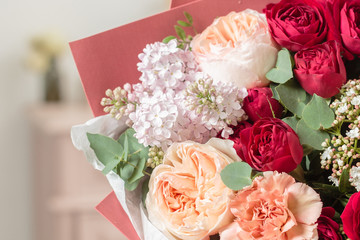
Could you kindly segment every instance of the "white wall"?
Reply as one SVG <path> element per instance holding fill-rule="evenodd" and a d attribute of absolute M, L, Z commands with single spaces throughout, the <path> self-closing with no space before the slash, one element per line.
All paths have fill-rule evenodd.
<path fill-rule="evenodd" d="M 47 0 L 0 0 L 0 107 L 1 111 L 0 124 L 0 225 L 1 240 L 29 240 L 31 235 L 31 204 L 30 159 L 31 150 L 29 146 L 29 132 L 25 109 L 29 104 L 42 100 L 42 83 L 38 75 L 30 73 L 24 66 L 24 60 L 29 49 L 28 42 L 31 37 L 50 29 L 56 29 L 63 34 L 68 41 L 72 41 L 104 31 L 132 21 L 167 9 L 171 0 L 63 0 L 59 1 Z M 67 101 L 78 99 L 79 92 L 73 90 L 80 86 L 73 61 L 68 51 L 61 63 L 66 67 L 65 71 L 66 79 L 63 83 L 63 87 Z"/>

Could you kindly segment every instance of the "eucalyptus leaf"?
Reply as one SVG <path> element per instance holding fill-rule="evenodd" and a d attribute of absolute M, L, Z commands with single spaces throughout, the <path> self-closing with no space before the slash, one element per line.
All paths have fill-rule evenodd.
<path fill-rule="evenodd" d="M 279 96 L 281 103 L 290 111 L 294 114 L 300 117 L 302 116 L 302 113 L 305 106 L 307 102 L 306 99 L 307 94 L 296 81 L 293 79 L 284 84 L 281 84 L 275 88 L 275 89 Z"/>
<path fill-rule="evenodd" d="M 292 63 L 292 57 L 289 51 L 285 48 L 284 48 L 278 52 L 277 62 L 276 63 L 276 67 L 272 69 L 266 74 L 266 78 L 271 81 L 273 82 L 282 84 L 285 83 L 292 78 L 293 78 Z"/>
<path fill-rule="evenodd" d="M 326 140 L 324 139 L 330 138 L 329 134 L 323 131 L 315 130 L 311 128 L 307 125 L 303 119 L 301 119 L 298 123 L 296 128 L 296 132 L 299 137 L 301 144 L 305 144 L 310 146 L 318 150 L 322 150 L 323 148 L 320 144 Z"/>
<path fill-rule="evenodd" d="M 142 202 L 144 207 L 146 208 L 146 204 L 145 203 L 147 195 L 147 194 L 149 191 L 149 182 L 150 178 L 146 178 L 144 182 L 142 184 Z"/>
<path fill-rule="evenodd" d="M 331 127 L 335 117 L 335 115 L 327 103 L 327 101 L 323 98 L 315 94 L 314 94 L 311 100 L 305 107 L 303 111 L 302 117 L 308 126 L 316 130 L 321 128 L 322 127 L 326 129 Z"/>
<path fill-rule="evenodd" d="M 279 101 L 280 99 L 280 98 L 277 91 L 276 92 L 276 87 L 279 85 L 275 83 L 270 83 L 270 88 L 272 91 L 273 97 L 271 97 Z"/>
<path fill-rule="evenodd" d="M 288 117 L 281 119 L 281 120 L 287 124 L 295 131 L 296 131 L 296 127 L 300 119 L 296 118 L 298 117 L 292 116 L 294 117 Z"/>
<path fill-rule="evenodd" d="M 223 182 L 226 186 L 233 190 L 239 190 L 251 184 L 252 183 L 251 176 L 252 168 L 245 162 L 235 162 L 228 165 L 221 171 L 220 175 Z"/>
<path fill-rule="evenodd" d="M 129 183 L 132 183 L 138 180 L 139 179 L 141 179 L 144 175 L 143 171 L 145 170 L 146 166 L 146 160 L 147 159 L 143 158 L 142 159 L 141 158 L 139 162 L 138 160 L 138 163 L 133 173 L 129 179 L 128 178 Z"/>
<path fill-rule="evenodd" d="M 127 141 L 128 151 L 128 155 L 131 157 L 135 155 L 138 155 L 138 160 L 142 159 L 140 158 L 146 158 L 147 160 L 149 148 L 148 147 L 144 147 L 144 145 L 139 143 L 137 139 L 134 137 L 135 131 L 134 129 L 130 128 L 129 128 L 119 137 L 118 141 L 121 145 L 125 146 L 125 141 Z"/>
<path fill-rule="evenodd" d="M 127 159 L 126 162 L 128 164 L 124 164 L 122 168 L 120 168 L 120 176 L 124 181 L 128 181 L 131 177 L 136 169 L 137 162 L 136 158 L 135 160 Z"/>
<path fill-rule="evenodd" d="M 102 171 L 103 174 L 106 175 L 118 165 L 120 161 L 120 159 L 114 159 L 114 160 L 105 165 L 105 167 Z"/>
<path fill-rule="evenodd" d="M 162 41 L 164 43 L 168 43 L 172 40 L 177 38 L 174 36 L 169 36 L 165 37 Z"/>
<path fill-rule="evenodd" d="M 101 162 L 105 165 L 105 169 L 103 171 L 104 174 L 106 174 L 112 170 L 119 163 L 124 151 L 123 147 L 116 141 L 113 139 L 109 137 L 98 134 L 95 134 L 87 133 L 87 136 L 90 143 L 90 147 L 94 150 L 95 154 L 100 162 Z"/>
<path fill-rule="evenodd" d="M 132 191 L 136 189 L 140 182 L 140 179 L 132 183 L 130 183 L 126 181 L 125 183 L 125 187 L 128 191 Z"/>

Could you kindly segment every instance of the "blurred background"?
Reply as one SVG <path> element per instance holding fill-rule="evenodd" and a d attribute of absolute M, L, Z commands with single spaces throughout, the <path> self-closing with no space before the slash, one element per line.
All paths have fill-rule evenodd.
<path fill-rule="evenodd" d="M 104 176 L 92 169 L 80 152 L 73 148 L 70 137 L 70 126 L 84 122 L 92 117 L 91 113 L 87 105 L 78 74 L 68 46 L 68 42 L 83 38 L 165 10 L 169 8 L 170 0 L 105 0 L 101 1 L 85 0 L 64 0 L 60 1 L 44 0 L 21 1 L 17 0 L 0 0 L 1 5 L 0 16 L 0 77 L 1 81 L 0 94 L 1 117 L 0 121 L 0 157 L 1 161 L 0 174 L 0 240 L 93 240 L 122 239 L 121 234 L 95 211 L 94 207 L 111 191 Z"/>

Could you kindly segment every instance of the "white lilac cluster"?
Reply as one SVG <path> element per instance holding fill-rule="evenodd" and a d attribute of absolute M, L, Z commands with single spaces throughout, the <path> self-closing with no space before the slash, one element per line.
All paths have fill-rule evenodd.
<path fill-rule="evenodd" d="M 234 132 L 229 125 L 235 125 L 242 120 L 246 120 L 246 116 L 244 111 L 242 108 L 242 100 L 247 96 L 247 92 L 245 88 L 240 89 L 231 83 L 215 82 L 208 76 L 202 73 L 196 74 L 196 81 L 188 86 L 185 93 L 186 97 L 185 103 L 189 110 L 194 112 L 200 117 L 203 124 L 207 129 L 213 129 L 218 132 L 222 131 L 222 137 L 227 138 Z"/>
<path fill-rule="evenodd" d="M 115 118 L 119 120 L 121 118 L 124 116 L 128 116 L 129 114 L 135 110 L 137 104 L 138 98 L 136 98 L 134 93 L 132 93 L 132 89 L 131 85 L 127 83 L 128 84 L 125 84 L 123 88 L 119 87 L 115 88 L 114 90 L 108 89 L 107 88 L 106 93 L 105 93 L 107 97 L 102 98 L 101 103 L 102 106 L 104 106 L 104 112 L 109 113 Z"/>
<path fill-rule="evenodd" d="M 349 183 L 350 181 L 351 185 L 355 187 L 358 192 L 360 192 L 360 163 L 357 163 L 357 166 L 353 166 L 350 170 L 349 175 L 350 173 Z"/>
<path fill-rule="evenodd" d="M 157 42 L 153 44 L 148 44 L 141 54 L 139 54 L 140 63 L 138 63 L 138 69 L 142 74 L 140 78 L 145 89 L 149 91 L 153 91 L 157 89 L 163 90 L 170 89 L 174 90 L 175 92 L 179 92 L 186 88 L 186 82 L 191 82 L 194 74 L 198 71 L 198 65 L 196 64 L 194 56 L 191 51 L 185 50 L 178 48 L 178 44 L 176 40 L 172 40 L 166 44 L 161 42 Z"/>
<path fill-rule="evenodd" d="M 184 104 L 184 94 L 175 94 L 175 91 L 170 89 L 165 92 L 158 90 L 154 91 L 153 95 L 141 98 L 136 110 L 129 115 L 130 120 L 133 122 L 132 128 L 136 131 L 135 136 L 142 145 L 154 147 L 152 146 L 160 147 L 164 151 L 174 142 L 180 142 L 188 140 L 204 143 L 211 137 L 216 136 L 217 132 L 215 129 L 207 129 L 199 116 L 187 110 Z"/>
<path fill-rule="evenodd" d="M 336 118 L 332 124 L 334 132 L 334 135 L 331 140 L 327 140 L 323 143 L 324 151 L 321 156 L 321 168 L 333 171 L 329 179 L 333 184 L 337 186 L 339 185 L 340 177 L 345 169 L 350 169 L 350 183 L 359 191 L 360 187 L 360 165 L 359 161 L 360 157 L 360 151 L 358 148 L 358 141 L 360 137 L 360 80 L 349 80 L 342 88 L 340 92 L 341 94 L 339 98 L 334 100 L 330 107 L 335 110 Z M 359 166 L 355 167 L 355 164 Z"/>
<path fill-rule="evenodd" d="M 246 89 L 239 89 L 230 83 L 215 83 L 206 75 L 200 72 L 191 51 L 178 48 L 177 43 L 174 39 L 167 44 L 159 42 L 147 45 L 143 53 L 139 55 L 141 61 L 138 65 L 138 70 L 142 72 L 141 83 L 133 85 L 131 89 L 127 84 L 123 89 L 115 90 L 122 92 L 121 98 L 104 100 L 108 109 L 112 109 L 122 114 L 114 115 L 118 118 L 124 115 L 128 116 L 128 122 L 135 131 L 135 136 L 142 145 L 152 147 L 152 152 L 163 152 L 174 142 L 180 142 L 188 140 L 204 143 L 222 131 L 223 137 L 227 137 L 234 132 L 228 125 L 236 125 L 238 121 L 244 120 L 246 116 L 242 106 L 242 99 L 248 95 Z M 162 161 L 156 153 L 155 153 L 149 156 L 148 166 L 155 166 Z"/>

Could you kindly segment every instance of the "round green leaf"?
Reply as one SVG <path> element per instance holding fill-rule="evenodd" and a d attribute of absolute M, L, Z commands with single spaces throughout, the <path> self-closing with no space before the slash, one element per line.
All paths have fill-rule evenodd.
<path fill-rule="evenodd" d="M 285 83 L 292 78 L 293 78 L 292 63 L 292 58 L 290 52 L 286 49 L 284 48 L 278 52 L 277 62 L 276 63 L 276 67 L 272 69 L 266 74 L 266 78 L 273 82 L 282 84 Z"/>
<path fill-rule="evenodd" d="M 307 125 L 303 119 L 301 119 L 298 123 L 296 128 L 296 132 L 299 137 L 301 144 L 305 144 L 310 146 L 318 150 L 322 150 L 323 148 L 320 144 L 326 140 L 324 139 L 330 138 L 329 134 L 323 131 L 316 130 L 311 128 Z"/>
<path fill-rule="evenodd" d="M 246 186 L 250 185 L 252 183 L 251 176 L 252 168 L 245 162 L 235 162 L 226 166 L 221 172 L 221 178 L 224 184 L 228 187 L 233 190 L 240 190 Z"/>
<path fill-rule="evenodd" d="M 300 117 L 302 116 L 302 113 L 306 103 L 307 103 L 307 94 L 295 80 L 291 80 L 284 84 L 281 84 L 275 88 L 277 92 L 281 102 L 288 110 Z"/>
<path fill-rule="evenodd" d="M 326 129 L 331 127 L 335 117 L 334 113 L 329 106 L 326 100 L 326 99 L 323 98 L 314 94 L 311 100 L 304 108 L 302 117 L 308 126 L 314 129 L 320 129 L 320 127 L 322 127 Z"/>

